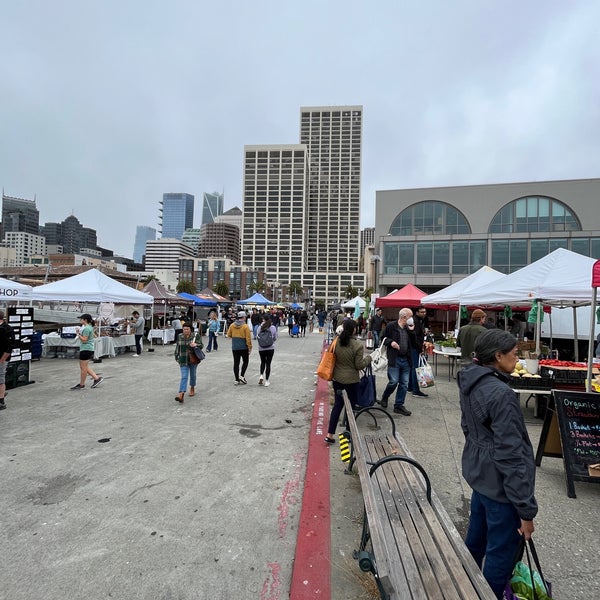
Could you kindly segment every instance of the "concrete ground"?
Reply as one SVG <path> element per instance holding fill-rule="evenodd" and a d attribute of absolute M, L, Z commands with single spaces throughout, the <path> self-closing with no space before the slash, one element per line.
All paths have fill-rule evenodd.
<path fill-rule="evenodd" d="M 30 378 L 36 383 L 8 391 L 6 411 L 0 412 L 0 549 L 0 598 L 9 600 L 120 599 L 242 599 L 279 600 L 289 596 L 303 490 L 304 474 L 315 395 L 315 372 L 323 337 L 316 333 L 292 340 L 283 328 L 277 345 L 270 388 L 258 386 L 258 352 L 252 352 L 246 386 L 234 386 L 229 340 L 219 337 L 220 348 L 199 365 L 197 395 L 181 405 L 174 401 L 180 375 L 169 345 L 137 358 L 125 353 L 92 366 L 106 379 L 97 389 L 68 390 L 78 379 L 78 362 L 72 359 L 44 359 L 32 362 Z M 576 482 L 577 499 L 567 498 L 561 459 L 544 458 L 536 480 L 540 509 L 535 536 L 547 577 L 554 581 L 555 597 L 578 599 L 600 597 L 598 554 L 600 486 Z M 434 488 L 461 532 L 467 522 L 469 489 L 460 476 L 461 433 L 455 381 L 447 382 L 446 365 L 440 365 L 437 384 L 428 398 L 408 400 L 414 416 L 398 418 L 400 433 L 431 475 Z M 362 507 L 358 478 L 344 474 L 337 445 L 329 449 L 331 494 L 331 598 L 342 600 L 375 597 L 369 576 L 362 574 L 351 554 L 359 541 Z M 523 410 L 535 446 L 541 426 L 529 407 Z M 378 375 L 378 389 L 382 390 L 386 376 Z"/>

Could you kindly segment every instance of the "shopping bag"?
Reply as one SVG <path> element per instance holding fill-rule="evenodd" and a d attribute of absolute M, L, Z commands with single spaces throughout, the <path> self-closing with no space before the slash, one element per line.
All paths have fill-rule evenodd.
<path fill-rule="evenodd" d="M 333 374 L 335 366 L 335 348 L 337 341 L 337 337 L 323 354 L 320 362 L 317 369 L 317 375 L 321 378 L 330 381 L 333 379 Z"/>
<path fill-rule="evenodd" d="M 365 345 L 366 349 L 373 349 L 374 345 L 373 334 L 369 331 L 366 335 L 366 340 Z"/>
<path fill-rule="evenodd" d="M 388 362 L 386 353 L 387 349 L 384 343 L 386 338 L 383 339 L 379 347 L 374 350 L 371 355 L 371 366 L 374 371 L 378 371 L 387 368 Z"/>
<path fill-rule="evenodd" d="M 373 373 L 371 364 L 364 369 L 363 374 L 359 382 L 358 395 L 358 399 L 357 403 L 359 407 L 364 408 L 372 406 L 375 404 L 376 396 L 376 381 L 375 376 Z"/>
<path fill-rule="evenodd" d="M 504 596 L 504 600 L 552 600 L 551 596 L 552 592 L 551 585 L 543 576 L 538 556 L 532 539 L 523 542 L 527 557 L 527 564 L 520 560 L 516 564 L 511 578 L 505 589 Z M 534 564 L 537 571 L 533 569 Z"/>
<path fill-rule="evenodd" d="M 199 364 L 200 360 L 192 348 L 189 348 L 188 353 L 188 363 L 192 365 L 196 365 Z"/>
<path fill-rule="evenodd" d="M 427 361 L 426 357 L 422 353 L 419 357 L 419 365 L 415 370 L 418 383 L 420 387 L 424 388 L 431 387 L 435 385 L 433 370 L 431 366 Z"/>

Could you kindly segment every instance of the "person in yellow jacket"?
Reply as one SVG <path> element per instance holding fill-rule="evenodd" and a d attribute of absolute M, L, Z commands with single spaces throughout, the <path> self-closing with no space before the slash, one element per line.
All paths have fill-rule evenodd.
<path fill-rule="evenodd" d="M 245 375 L 248 365 L 250 353 L 252 349 L 251 333 L 246 321 L 246 314 L 243 310 L 237 313 L 237 318 L 227 330 L 227 337 L 231 338 L 232 342 L 233 366 L 234 377 L 235 377 L 234 385 L 238 385 L 247 384 Z M 240 359 L 242 364 L 240 373 Z"/>

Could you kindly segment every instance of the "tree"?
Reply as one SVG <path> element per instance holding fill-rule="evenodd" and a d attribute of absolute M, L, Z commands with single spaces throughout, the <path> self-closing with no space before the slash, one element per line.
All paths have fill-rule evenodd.
<path fill-rule="evenodd" d="M 216 283 L 213 287 L 213 291 L 217 294 L 227 298 L 229 294 L 229 288 L 226 283 L 222 280 Z"/>
<path fill-rule="evenodd" d="M 143 284 L 144 286 L 148 285 L 149 282 L 153 280 L 157 280 L 157 277 L 154 275 L 149 275 L 144 279 Z"/>
<path fill-rule="evenodd" d="M 352 286 L 353 285 L 348 285 L 345 291 L 345 296 L 347 299 L 351 299 L 357 296 L 358 296 L 358 289 Z"/>
<path fill-rule="evenodd" d="M 266 290 L 266 286 L 264 282 L 265 281 L 256 281 L 248 285 L 248 288 L 249 292 L 254 293 L 264 293 Z"/>
<path fill-rule="evenodd" d="M 184 280 L 180 280 L 176 287 L 177 294 L 182 292 L 194 295 L 196 293 L 196 289 L 195 285 L 192 281 Z"/>
<path fill-rule="evenodd" d="M 299 282 L 295 281 L 291 281 L 288 286 L 288 293 L 290 297 L 296 300 L 303 295 L 304 291 L 302 287 Z"/>
<path fill-rule="evenodd" d="M 368 288 L 364 290 L 363 295 L 364 298 L 369 299 L 370 299 L 371 296 L 375 291 L 373 287 L 368 287 Z"/>

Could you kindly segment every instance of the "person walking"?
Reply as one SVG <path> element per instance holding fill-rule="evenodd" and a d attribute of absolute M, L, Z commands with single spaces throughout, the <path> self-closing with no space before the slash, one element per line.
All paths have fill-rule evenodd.
<path fill-rule="evenodd" d="M 382 407 L 386 408 L 388 404 L 388 399 L 396 389 L 396 393 L 393 412 L 407 417 L 412 414 L 405 406 L 405 400 L 409 382 L 410 372 L 413 367 L 410 348 L 414 345 L 413 314 L 409 308 L 404 308 L 399 311 L 398 320 L 388 324 L 384 332 L 384 344 L 387 349 L 388 368 L 387 369 L 388 383 L 383 393 L 380 403 Z"/>
<path fill-rule="evenodd" d="M 414 344 L 411 349 L 412 368 L 410 372 L 409 387 L 413 397 L 428 397 L 428 394 L 424 393 L 420 388 L 416 373 L 416 369 L 419 365 L 419 359 L 423 353 L 423 347 L 425 338 L 427 311 L 426 307 L 421 305 L 415 310 L 414 319 Z"/>
<path fill-rule="evenodd" d="M 135 339 L 136 353 L 131 356 L 138 357 L 142 354 L 142 340 L 144 332 L 145 321 L 137 310 L 132 312 L 131 322 Z"/>
<path fill-rule="evenodd" d="M 190 397 L 194 397 L 197 378 L 197 363 L 190 361 L 190 351 L 193 352 L 196 347 L 202 349 L 203 345 L 200 332 L 194 333 L 192 323 L 186 322 L 182 324 L 182 334 L 178 336 L 175 345 L 174 357 L 179 366 L 181 375 L 178 395 L 174 398 L 178 403 L 183 403 L 189 380 L 190 389 L 189 393 Z"/>
<path fill-rule="evenodd" d="M 93 320 L 91 315 L 86 313 L 80 316 L 80 323 L 81 327 L 77 327 L 76 334 L 80 344 L 79 362 L 80 372 L 80 379 L 79 383 L 72 387 L 71 390 L 77 390 L 84 389 L 87 376 L 91 376 L 93 380 L 90 388 L 95 388 L 102 382 L 104 378 L 97 375 L 89 366 L 89 361 L 94 357 L 94 343 Z"/>
<path fill-rule="evenodd" d="M 518 395 L 509 386 L 509 376 L 517 362 L 518 344 L 511 332 L 495 329 L 487 330 L 476 338 L 474 348 L 475 359 L 457 374 L 461 411 L 461 426 L 466 440 L 462 456 L 462 475 L 472 489 L 470 517 L 465 543 L 479 567 L 483 566 L 483 574 L 498 599 L 502 598 L 504 588 L 512 573 L 516 554 L 522 539 L 530 539 L 534 531 L 534 519 L 539 509 L 534 493 L 536 468 L 533 448 L 526 429 Z"/>
<path fill-rule="evenodd" d="M 213 349 L 217 352 L 218 348 L 217 336 L 219 329 L 219 322 L 217 313 L 213 311 L 210 316 L 210 319 L 208 325 L 208 344 L 206 352 L 210 353 Z"/>
<path fill-rule="evenodd" d="M 372 334 L 375 348 L 379 347 L 380 343 L 381 330 L 385 327 L 386 323 L 383 317 L 382 310 L 381 308 L 377 308 L 374 315 L 371 317 L 370 324 L 369 328 Z"/>
<path fill-rule="evenodd" d="M 0 410 L 6 409 L 5 399 L 6 391 L 6 374 L 7 368 L 15 343 L 15 337 L 14 330 L 6 323 L 4 310 L 0 310 Z"/>
<path fill-rule="evenodd" d="M 475 342 L 478 336 L 487 330 L 484 325 L 486 318 L 486 313 L 480 309 L 476 309 L 472 312 L 470 322 L 460 328 L 457 338 L 457 346 L 461 348 L 461 365 L 466 365 L 471 362 L 474 350 Z"/>
<path fill-rule="evenodd" d="M 260 326 L 257 337 L 259 355 L 260 357 L 260 375 L 258 384 L 267 387 L 270 385 L 271 364 L 275 348 L 275 342 L 277 338 L 277 330 L 268 315 Z"/>
<path fill-rule="evenodd" d="M 299 334 L 301 337 L 305 337 L 307 324 L 308 324 L 308 314 L 306 310 L 302 310 L 299 315 L 298 319 L 299 329 Z"/>
<path fill-rule="evenodd" d="M 178 317 L 174 317 L 172 321 L 171 325 L 174 330 L 174 341 L 176 344 L 179 337 L 182 333 L 183 332 L 182 325 L 182 320 Z"/>
<path fill-rule="evenodd" d="M 232 342 L 234 385 L 245 385 L 247 382 L 245 375 L 248 365 L 250 353 L 252 349 L 252 335 L 246 321 L 246 313 L 240 310 L 237 314 L 237 318 L 228 329 L 227 333 L 227 337 L 231 338 Z M 241 362 L 241 373 L 240 370 L 240 360 Z"/>
<path fill-rule="evenodd" d="M 356 322 L 350 318 L 342 323 L 342 330 L 335 347 L 335 364 L 332 383 L 335 394 L 335 401 L 330 416 L 325 442 L 332 445 L 335 441 L 335 433 L 344 404 L 343 391 L 345 390 L 352 407 L 357 407 L 360 375 L 360 371 L 368 366 L 371 362 L 371 355 L 364 355 L 364 344 L 355 338 L 357 327 Z"/>

